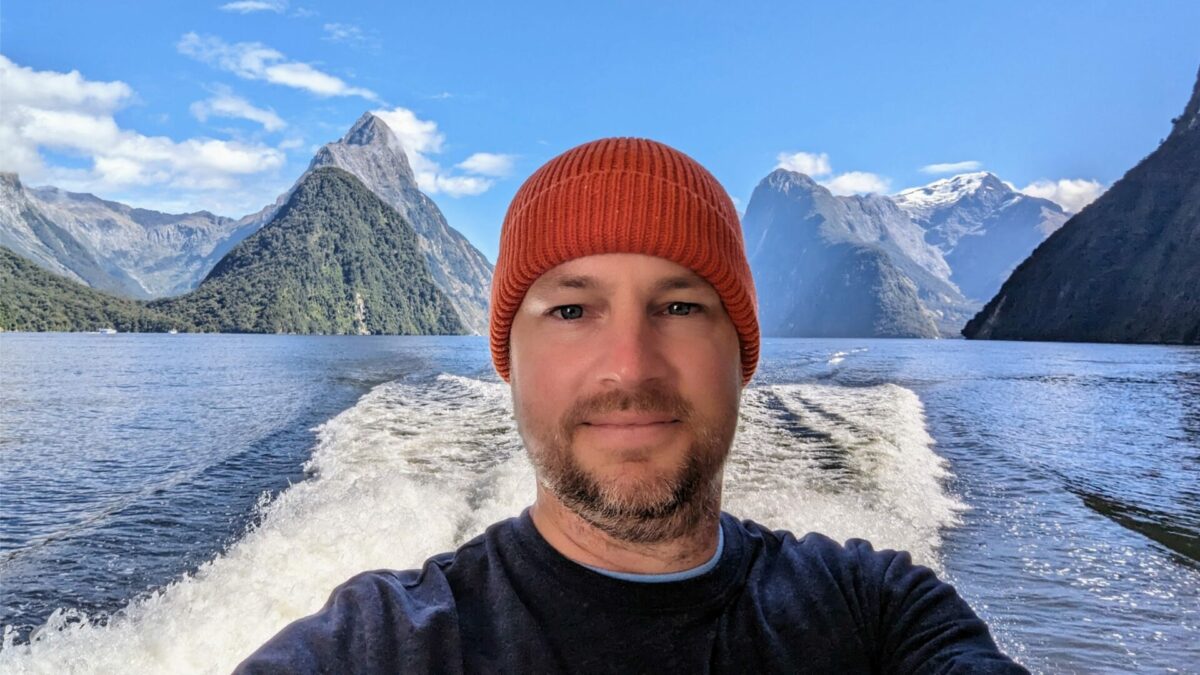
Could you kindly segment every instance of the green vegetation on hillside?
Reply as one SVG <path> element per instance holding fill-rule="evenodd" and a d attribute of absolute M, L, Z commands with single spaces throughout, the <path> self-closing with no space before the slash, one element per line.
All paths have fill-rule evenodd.
<path fill-rule="evenodd" d="M 185 319 L 199 331 L 349 334 L 457 334 L 464 330 L 446 297 L 437 289 L 418 249 L 416 234 L 403 218 L 348 172 L 331 167 L 316 170 L 303 180 L 274 220 L 230 250 L 195 291 L 181 296 L 153 301 L 149 306 Z"/>
<path fill-rule="evenodd" d="M 164 332 L 172 328 L 183 330 L 184 323 L 137 301 L 125 299 L 96 290 L 50 272 L 0 245 L 0 329 L 8 331 L 90 331 L 110 327 L 123 332 Z"/>

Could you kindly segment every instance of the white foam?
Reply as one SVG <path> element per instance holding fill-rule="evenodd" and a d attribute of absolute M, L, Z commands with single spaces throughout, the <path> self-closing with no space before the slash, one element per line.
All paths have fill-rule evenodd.
<path fill-rule="evenodd" d="M 924 427 L 923 405 L 913 391 L 891 384 L 869 387 L 852 387 L 790 384 L 748 389 L 743 396 L 741 420 L 733 454 L 727 467 L 725 509 L 777 529 L 787 529 L 798 535 L 815 530 L 840 541 L 853 537 L 866 538 L 876 547 L 910 551 L 916 561 L 939 569 L 940 529 L 955 525 L 965 505 L 946 492 L 944 484 L 948 474 L 945 461 L 932 451 L 933 441 Z M 790 424 L 800 427 L 800 434 L 789 431 Z"/>
<path fill-rule="evenodd" d="M 57 613 L 29 645 L 7 645 L 0 653 L 0 673 L 224 673 L 287 623 L 319 609 L 332 588 L 359 571 L 377 568 L 413 568 L 434 553 L 451 550 L 497 520 L 517 514 L 534 497 L 534 477 L 517 437 L 507 385 L 443 375 L 429 385 L 386 383 L 367 394 L 353 407 L 318 428 L 318 442 L 307 468 L 311 476 L 262 506 L 260 525 L 197 572 L 128 607 L 101 626 L 69 612 Z M 746 390 L 736 447 L 727 472 L 726 510 L 774 527 L 802 532 L 815 528 L 839 539 L 862 535 L 883 546 L 907 548 L 924 562 L 935 563 L 939 528 L 953 523 L 958 504 L 942 490 L 943 467 L 924 428 L 919 401 L 913 393 L 893 385 L 863 389 L 786 385 Z M 780 415 L 799 414 L 805 427 L 829 435 L 825 444 L 787 432 Z M 819 468 L 824 446 L 843 448 L 843 468 Z"/>

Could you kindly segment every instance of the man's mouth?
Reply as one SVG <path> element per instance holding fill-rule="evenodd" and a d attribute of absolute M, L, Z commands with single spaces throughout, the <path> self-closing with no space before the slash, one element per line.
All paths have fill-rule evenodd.
<path fill-rule="evenodd" d="M 621 428 L 619 427 L 646 427 L 654 425 L 665 425 L 679 422 L 679 420 L 668 415 L 640 413 L 630 413 L 618 412 L 593 417 L 586 420 L 581 424 L 587 426 Z"/>

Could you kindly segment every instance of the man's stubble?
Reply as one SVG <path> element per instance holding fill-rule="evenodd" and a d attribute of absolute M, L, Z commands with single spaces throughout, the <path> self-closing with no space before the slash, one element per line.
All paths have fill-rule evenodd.
<path fill-rule="evenodd" d="M 576 515 L 613 538 L 630 543 L 656 543 L 676 539 L 693 531 L 701 523 L 715 519 L 719 512 L 724 463 L 730 451 L 737 420 L 737 403 L 720 419 L 705 419 L 696 413 L 694 407 L 678 393 L 657 385 L 630 391 L 613 390 L 575 402 L 555 423 L 539 424 L 537 418 L 518 412 L 519 425 L 540 484 Z M 635 478 L 606 479 L 596 476 L 580 465 L 574 447 L 575 433 L 584 419 L 618 410 L 670 415 L 694 436 L 680 465 L 669 473 Z M 654 454 L 655 447 L 620 451 L 628 456 Z"/>

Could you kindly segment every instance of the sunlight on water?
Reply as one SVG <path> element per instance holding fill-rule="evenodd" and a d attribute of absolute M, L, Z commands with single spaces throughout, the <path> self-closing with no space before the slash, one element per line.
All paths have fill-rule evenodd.
<path fill-rule="evenodd" d="M 425 386 L 393 382 L 378 386 L 349 409 L 321 426 L 306 479 L 261 506 L 257 526 L 196 573 L 133 603 L 100 626 L 73 612 L 57 612 L 26 646 L 7 643 L 0 655 L 3 673 L 119 672 L 144 673 L 226 672 L 288 622 L 318 610 L 336 585 L 364 569 L 417 567 L 430 555 L 455 548 L 496 521 L 519 513 L 534 497 L 534 476 L 517 437 L 507 385 L 444 374 Z M 911 550 L 918 562 L 938 566 L 939 529 L 953 525 L 962 506 L 942 488 L 947 472 L 925 429 L 921 403 L 912 391 L 893 385 L 858 388 L 805 385 L 774 385 L 745 391 L 737 442 L 727 470 L 726 511 L 798 533 L 816 530 L 837 538 L 865 537 L 878 546 Z"/>

